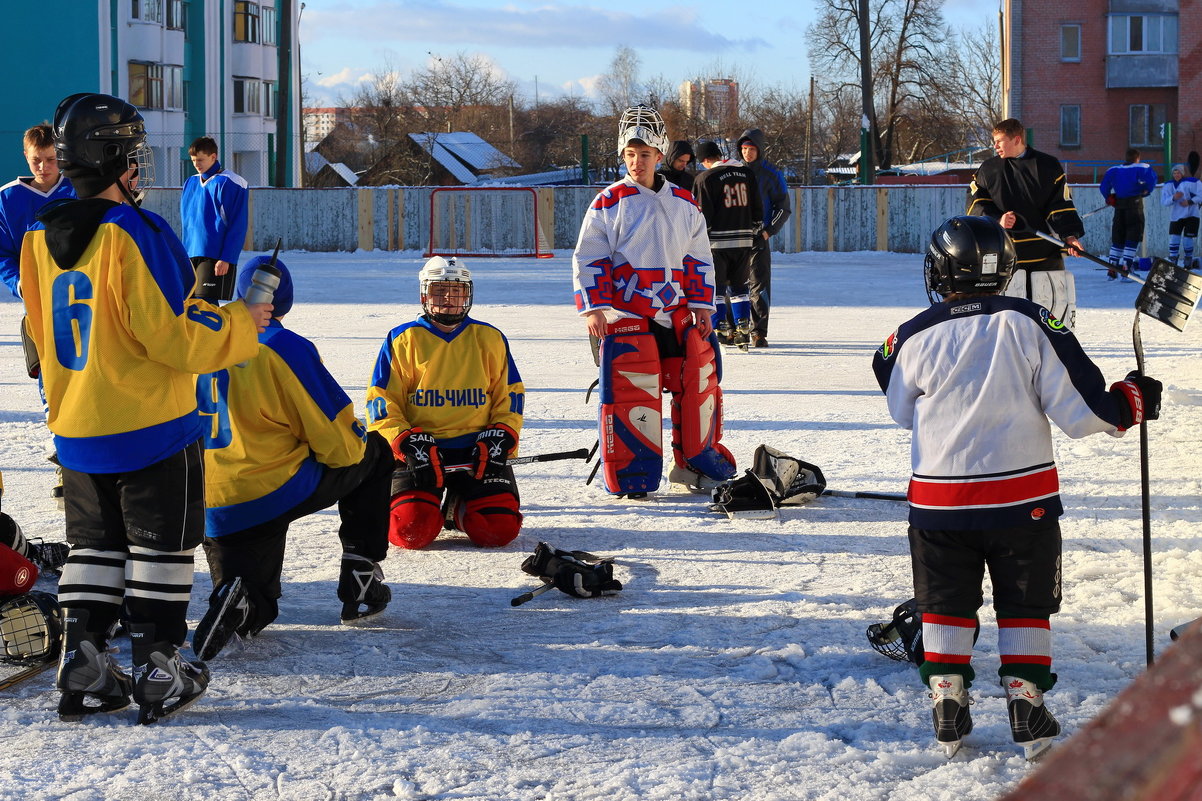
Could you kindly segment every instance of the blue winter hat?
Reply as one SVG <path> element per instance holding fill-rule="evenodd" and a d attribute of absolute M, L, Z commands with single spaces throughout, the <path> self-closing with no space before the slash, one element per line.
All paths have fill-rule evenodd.
<path fill-rule="evenodd" d="M 280 283 L 274 294 L 272 317 L 277 318 L 282 317 L 289 312 L 293 304 L 294 296 L 294 287 L 289 271 L 282 259 L 277 259 L 274 266 L 281 272 Z M 235 298 L 243 298 L 251 285 L 253 275 L 257 268 L 271 263 L 271 257 L 262 255 L 253 258 L 240 268 L 236 283 Z"/>

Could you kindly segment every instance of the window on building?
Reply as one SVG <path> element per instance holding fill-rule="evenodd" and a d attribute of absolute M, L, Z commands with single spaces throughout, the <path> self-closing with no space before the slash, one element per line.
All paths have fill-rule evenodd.
<path fill-rule="evenodd" d="M 235 114 L 262 114 L 262 82 L 258 79 L 234 77 L 234 83 L 233 102 Z"/>
<path fill-rule="evenodd" d="M 1121 55 L 1128 54 L 1174 54 L 1178 52 L 1178 19 L 1176 15 L 1110 15 L 1109 54 Z"/>
<path fill-rule="evenodd" d="M 1070 62 L 1081 62 L 1081 26 L 1077 24 L 1065 24 L 1060 26 L 1061 61 Z"/>
<path fill-rule="evenodd" d="M 165 7 L 166 27 L 175 30 L 184 30 L 185 26 L 184 9 L 184 5 L 183 0 L 166 0 Z"/>
<path fill-rule="evenodd" d="M 158 64 L 139 62 L 129 62 L 129 102 L 137 107 L 159 109 L 163 108 L 163 66 Z"/>
<path fill-rule="evenodd" d="M 263 116 L 274 119 L 277 115 L 278 100 L 277 85 L 275 81 L 264 81 L 262 85 L 263 95 Z"/>
<path fill-rule="evenodd" d="M 1077 147 L 1081 145 L 1081 105 L 1060 105 L 1060 139 L 1059 144 L 1063 147 Z"/>
<path fill-rule="evenodd" d="M 266 6 L 261 7 L 261 19 L 262 43 L 266 45 L 278 45 L 278 29 L 277 13 L 274 7 Z"/>
<path fill-rule="evenodd" d="M 247 0 L 237 0 L 234 4 L 234 42 L 241 42 L 256 43 L 260 41 L 260 7 L 258 3 Z"/>
<path fill-rule="evenodd" d="M 131 18 L 140 21 L 162 24 L 164 20 L 164 0 L 131 0 Z"/>
<path fill-rule="evenodd" d="M 1129 144 L 1133 147 L 1160 147 L 1164 144 L 1162 127 L 1166 120 L 1166 104 L 1134 104 L 1129 107 Z"/>
<path fill-rule="evenodd" d="M 170 110 L 183 110 L 185 106 L 185 101 L 183 85 L 183 66 L 171 65 L 163 65 L 164 108 Z"/>

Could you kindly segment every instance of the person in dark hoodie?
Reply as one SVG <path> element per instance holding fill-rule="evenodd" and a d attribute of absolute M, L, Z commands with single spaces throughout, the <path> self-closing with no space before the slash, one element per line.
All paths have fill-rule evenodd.
<path fill-rule="evenodd" d="M 188 298 L 197 279 L 180 241 L 163 218 L 137 207 L 130 187 L 139 164 L 148 154 L 143 118 L 132 105 L 109 95 L 81 93 L 62 100 L 54 116 L 54 143 L 61 170 L 72 180 L 79 198 L 48 203 L 24 238 L 20 252 L 20 278 L 29 334 L 40 356 L 51 429 L 63 470 L 66 536 L 71 548 L 58 588 L 65 634 L 58 677 L 60 719 L 68 721 L 129 706 L 131 694 L 140 707 L 138 723 L 151 723 L 192 703 L 206 690 L 210 673 L 203 663 L 184 660 L 178 651 L 186 639 L 195 550 L 204 536 L 203 428 L 196 401 L 196 375 L 247 361 L 258 353 L 257 333 L 266 329 L 272 305 L 235 302 L 223 307 Z M 122 618 L 132 641 L 133 675 L 122 669 L 109 649 L 110 633 Z"/>
<path fill-rule="evenodd" d="M 780 170 L 768 161 L 765 155 L 766 146 L 763 133 L 758 129 L 748 129 L 741 134 L 737 142 L 744 164 L 754 173 L 762 200 L 764 217 L 763 228 L 753 249 L 748 285 L 751 303 L 751 346 L 766 349 L 770 306 L 771 268 L 771 237 L 781 229 L 791 213 L 791 205 L 784 177 Z"/>
<path fill-rule="evenodd" d="M 688 169 L 695 159 L 695 154 L 688 140 L 677 140 L 672 142 L 668 152 L 661 166 L 656 172 L 672 183 L 683 189 L 692 191 L 696 174 Z"/>

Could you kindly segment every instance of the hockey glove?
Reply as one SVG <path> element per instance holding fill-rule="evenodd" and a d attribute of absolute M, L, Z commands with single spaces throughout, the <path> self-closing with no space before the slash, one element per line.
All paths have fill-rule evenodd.
<path fill-rule="evenodd" d="M 1159 419 L 1163 385 L 1160 381 L 1140 374 L 1136 371 L 1131 371 L 1123 382 L 1117 382 L 1110 388 L 1110 392 L 1117 397 L 1120 417 L 1119 430 L 1125 431 L 1147 420 Z"/>
<path fill-rule="evenodd" d="M 509 453 L 515 447 L 517 440 L 515 432 L 507 426 L 498 424 L 482 430 L 477 436 L 475 445 L 476 451 L 476 462 L 473 475 L 477 480 L 501 475 L 506 468 Z"/>
<path fill-rule="evenodd" d="M 415 489 L 438 489 L 443 487 L 443 469 L 436 440 L 432 435 L 416 427 L 405 431 L 392 441 L 392 449 L 397 458 L 404 463 L 413 476 Z"/>
<path fill-rule="evenodd" d="M 1116 206 L 1117 201 L 1117 197 L 1114 193 L 1106 195 L 1106 205 L 1112 207 Z"/>

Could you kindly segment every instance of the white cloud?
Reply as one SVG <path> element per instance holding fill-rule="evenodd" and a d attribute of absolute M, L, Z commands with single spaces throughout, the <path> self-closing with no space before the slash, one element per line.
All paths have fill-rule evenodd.
<path fill-rule="evenodd" d="M 322 77 L 314 82 L 318 85 L 323 87 L 330 88 L 345 86 L 352 86 L 356 84 L 364 82 L 370 78 L 370 73 L 359 70 L 349 67 L 345 67 L 336 73 Z"/>

